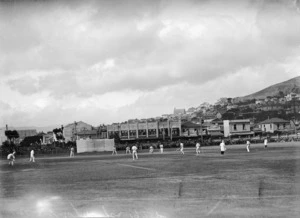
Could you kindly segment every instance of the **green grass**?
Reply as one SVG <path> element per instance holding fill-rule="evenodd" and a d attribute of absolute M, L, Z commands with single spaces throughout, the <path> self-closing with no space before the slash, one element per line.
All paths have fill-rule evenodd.
<path fill-rule="evenodd" d="M 6 161 L 1 161 L 0 212 L 0 217 L 80 217 L 97 215 L 99 217 L 179 217 L 300 217 L 300 175 L 300 143 L 271 143 L 266 150 L 262 144 L 252 145 L 251 152 L 247 154 L 245 145 L 238 145 L 228 146 L 224 156 L 220 155 L 218 146 L 214 147 L 205 147 L 200 155 L 196 157 L 194 149 L 186 149 L 184 157 L 174 150 L 168 148 L 164 154 L 155 153 L 151 155 L 144 150 L 139 155 L 139 160 L 133 161 L 130 155 L 121 154 L 117 156 L 105 154 L 78 155 L 72 159 L 65 157 L 49 157 L 37 158 L 35 164 L 30 164 L 27 159 L 16 159 L 15 167 L 9 167 Z"/>

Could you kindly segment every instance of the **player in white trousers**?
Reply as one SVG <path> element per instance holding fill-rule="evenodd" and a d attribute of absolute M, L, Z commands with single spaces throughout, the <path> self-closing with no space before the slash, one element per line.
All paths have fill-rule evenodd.
<path fill-rule="evenodd" d="M 114 154 L 117 155 L 116 146 L 114 144 L 112 154 L 113 156 Z"/>
<path fill-rule="evenodd" d="M 133 160 L 138 159 L 137 151 L 137 147 L 134 145 L 132 148 L 132 154 Z"/>
<path fill-rule="evenodd" d="M 34 150 L 32 149 L 30 153 L 30 160 L 29 161 L 31 162 L 35 162 Z"/>
<path fill-rule="evenodd" d="M 129 154 L 127 153 L 131 154 L 130 147 L 128 145 L 126 148 L 126 154 Z"/>
<path fill-rule="evenodd" d="M 221 155 L 224 155 L 225 151 L 226 151 L 225 144 L 224 140 L 222 140 L 222 142 L 220 144 Z"/>
<path fill-rule="evenodd" d="M 153 146 L 150 146 L 149 149 L 149 153 L 153 154 L 154 148 L 153 150 Z"/>
<path fill-rule="evenodd" d="M 70 150 L 70 156 L 71 158 L 74 157 L 74 147 L 72 146 Z"/>
<path fill-rule="evenodd" d="M 184 150 L 183 152 L 184 149 L 184 145 L 181 141 L 180 143 L 180 150 L 181 154 L 185 155 L 184 154 Z"/>
<path fill-rule="evenodd" d="M 15 157 L 15 152 L 8 154 L 7 158 L 9 162 L 8 164 L 12 166 L 14 165 Z"/>
<path fill-rule="evenodd" d="M 266 137 L 264 140 L 264 145 L 266 149 L 267 147 L 268 141 Z"/>
<path fill-rule="evenodd" d="M 200 143 L 198 141 L 196 144 L 196 155 L 199 155 L 200 153 Z"/>
<path fill-rule="evenodd" d="M 164 147 L 163 144 L 160 144 L 160 153 L 163 153 L 164 148 L 162 147 Z"/>
<path fill-rule="evenodd" d="M 248 139 L 246 143 L 247 147 L 246 145 L 247 151 L 248 152 L 250 152 L 250 141 Z"/>

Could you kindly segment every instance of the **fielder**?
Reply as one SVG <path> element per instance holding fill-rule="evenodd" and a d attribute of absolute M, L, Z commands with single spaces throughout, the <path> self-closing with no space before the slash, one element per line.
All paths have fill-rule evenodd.
<path fill-rule="evenodd" d="M 126 154 L 129 154 L 127 153 L 131 154 L 130 147 L 128 145 L 126 148 Z"/>
<path fill-rule="evenodd" d="M 150 146 L 149 151 L 149 153 L 153 154 L 154 148 L 153 150 L 153 146 Z"/>
<path fill-rule="evenodd" d="M 196 155 L 199 155 L 200 153 L 200 143 L 198 141 L 196 144 Z"/>
<path fill-rule="evenodd" d="M 225 155 L 224 154 L 226 150 L 224 140 L 222 140 L 222 142 L 220 144 L 221 155 Z"/>
<path fill-rule="evenodd" d="M 268 141 L 266 137 L 264 140 L 264 145 L 266 149 L 267 147 Z"/>
<path fill-rule="evenodd" d="M 246 143 L 247 147 L 246 145 L 247 151 L 248 152 L 250 152 L 250 141 L 248 139 Z"/>
<path fill-rule="evenodd" d="M 184 149 L 184 145 L 181 141 L 180 143 L 180 150 L 181 154 L 185 155 L 184 154 L 184 150 L 183 152 Z"/>
<path fill-rule="evenodd" d="M 116 146 L 114 144 L 112 154 L 113 156 L 114 154 L 117 155 Z"/>
<path fill-rule="evenodd" d="M 31 150 L 30 155 L 30 160 L 28 161 L 32 162 L 35 162 L 34 150 Z"/>
<path fill-rule="evenodd" d="M 74 157 L 74 147 L 71 147 L 70 152 L 70 157 Z"/>
<path fill-rule="evenodd" d="M 15 152 L 8 154 L 7 158 L 9 162 L 8 164 L 12 166 L 14 165 L 15 158 L 14 154 L 15 156 Z"/>
<path fill-rule="evenodd" d="M 163 153 L 163 144 L 160 144 L 160 153 Z"/>
<path fill-rule="evenodd" d="M 137 147 L 134 145 L 132 148 L 132 152 L 133 160 L 138 159 L 137 151 Z"/>

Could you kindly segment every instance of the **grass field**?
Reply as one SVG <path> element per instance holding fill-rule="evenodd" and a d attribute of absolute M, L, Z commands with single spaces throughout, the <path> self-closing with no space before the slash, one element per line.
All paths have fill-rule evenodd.
<path fill-rule="evenodd" d="M 266 150 L 262 144 L 251 145 L 251 152 L 247 154 L 245 145 L 227 146 L 227 150 L 224 156 L 219 155 L 219 147 L 204 147 L 200 155 L 196 157 L 194 149 L 185 149 L 185 155 L 183 156 L 174 150 L 165 150 L 164 154 L 155 153 L 150 155 L 143 150 L 139 155 L 139 160 L 133 161 L 130 155 L 121 154 L 112 157 L 110 153 L 102 154 L 78 155 L 74 158 L 64 157 L 51 157 L 37 158 L 35 163 L 29 163 L 27 159 L 16 159 L 15 166 L 11 168 L 5 160 L 1 161 L 0 186 L 0 217 L 130 217 L 134 218 L 147 217 L 165 217 L 169 218 L 176 217 L 300 217 L 300 143 L 271 143 Z"/>

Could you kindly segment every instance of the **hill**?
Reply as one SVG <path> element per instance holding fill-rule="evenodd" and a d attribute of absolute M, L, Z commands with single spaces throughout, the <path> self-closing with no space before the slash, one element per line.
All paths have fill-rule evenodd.
<path fill-rule="evenodd" d="M 281 92 L 285 95 L 290 94 L 288 93 L 294 92 L 298 94 L 300 94 L 300 76 L 288 80 L 277 84 L 275 84 L 257 92 L 243 97 L 238 97 L 239 100 L 244 101 L 242 100 L 255 99 L 260 99 L 265 98 L 268 96 L 272 96 L 279 95 L 279 92 Z"/>

